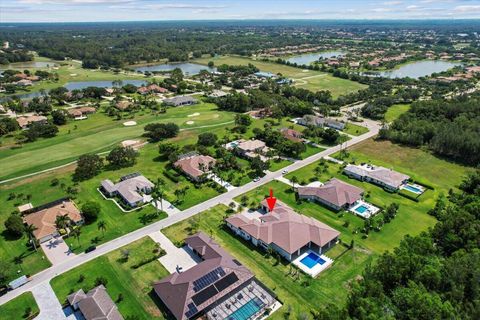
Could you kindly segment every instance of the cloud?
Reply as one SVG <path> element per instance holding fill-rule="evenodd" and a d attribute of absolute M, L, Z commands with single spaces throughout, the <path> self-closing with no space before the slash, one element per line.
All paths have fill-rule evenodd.
<path fill-rule="evenodd" d="M 464 13 L 470 13 L 468 14 L 475 13 L 480 13 L 480 5 L 462 5 L 460 6 L 456 6 L 454 9 L 455 12 Z"/>
<path fill-rule="evenodd" d="M 381 3 L 386 6 L 394 6 L 398 5 L 403 4 L 403 1 L 388 1 Z"/>
<path fill-rule="evenodd" d="M 107 4 L 124 3 L 128 3 L 136 1 L 134 0 L 18 0 L 19 3 L 28 4 L 38 5 L 49 4 L 67 5 L 78 4 Z"/>

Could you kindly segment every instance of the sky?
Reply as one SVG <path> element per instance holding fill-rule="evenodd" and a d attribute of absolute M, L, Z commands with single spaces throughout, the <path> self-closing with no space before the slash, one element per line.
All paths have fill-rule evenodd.
<path fill-rule="evenodd" d="M 480 0 L 327 0 L 173 0 L 0 0 L 0 22 L 74 22 L 119 21 L 173 20 L 252 19 L 459 19 L 480 18 Z"/>

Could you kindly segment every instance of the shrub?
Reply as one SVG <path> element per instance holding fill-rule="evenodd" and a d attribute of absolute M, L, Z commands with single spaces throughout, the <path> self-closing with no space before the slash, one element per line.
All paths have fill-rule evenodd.
<path fill-rule="evenodd" d="M 5 227 L 10 235 L 17 237 L 23 236 L 22 235 L 24 231 L 24 225 L 23 221 L 21 217 L 15 214 L 12 214 L 4 223 Z"/>
<path fill-rule="evenodd" d="M 97 218 L 99 214 L 100 210 L 100 206 L 97 202 L 93 201 L 88 201 L 83 205 L 81 209 L 86 223 L 90 223 L 95 221 Z"/>
<path fill-rule="evenodd" d="M 97 286 L 102 285 L 106 287 L 108 283 L 108 281 L 105 277 L 101 276 L 95 279 L 95 286 Z"/>

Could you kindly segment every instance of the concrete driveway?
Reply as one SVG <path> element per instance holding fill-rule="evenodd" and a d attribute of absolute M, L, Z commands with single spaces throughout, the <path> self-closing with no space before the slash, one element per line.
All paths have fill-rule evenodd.
<path fill-rule="evenodd" d="M 166 255 L 159 258 L 160 263 L 171 273 L 176 272 L 179 267 L 182 272 L 196 265 L 201 260 L 192 253 L 187 247 L 178 248 L 164 235 L 159 231 L 149 235 L 155 242 L 159 243 L 162 248 L 166 251 Z"/>
<path fill-rule="evenodd" d="M 58 237 L 59 238 L 54 238 L 48 241 L 41 244 L 41 246 L 45 254 L 52 264 L 54 265 L 65 262 L 65 261 L 73 258 L 76 256 L 70 249 L 63 239 L 64 238 Z"/>
<path fill-rule="evenodd" d="M 66 318 L 61 305 L 56 296 L 52 288 L 49 283 L 45 281 L 32 289 L 32 292 L 40 310 L 40 314 L 34 320 L 65 320 Z"/>

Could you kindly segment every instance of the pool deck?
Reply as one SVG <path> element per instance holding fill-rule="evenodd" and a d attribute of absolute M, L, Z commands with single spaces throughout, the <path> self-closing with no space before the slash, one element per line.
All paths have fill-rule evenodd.
<path fill-rule="evenodd" d="M 367 219 L 373 216 L 378 213 L 380 209 L 373 205 L 365 201 L 361 200 L 359 200 L 352 206 L 347 210 L 358 216 L 362 218 Z M 365 212 L 361 213 L 356 211 L 357 208 L 363 206 L 364 206 L 368 209 Z"/>
<path fill-rule="evenodd" d="M 314 278 L 324 270 L 331 266 L 333 262 L 333 260 L 328 257 L 324 255 L 320 255 L 310 250 L 307 251 L 294 260 L 293 259 L 292 263 L 305 273 L 309 275 Z M 317 263 L 314 267 L 310 268 L 309 268 L 300 261 L 304 259 L 304 258 L 308 256 L 311 252 L 318 256 L 326 262 L 322 264 Z"/>

